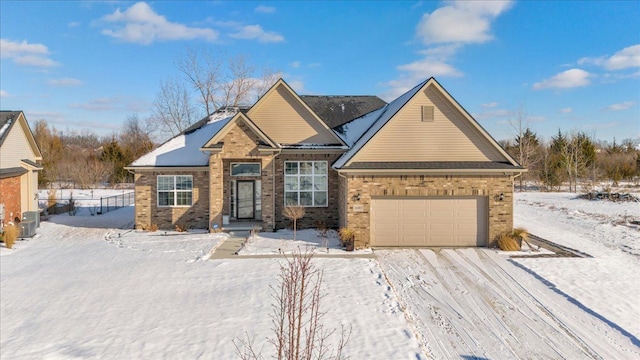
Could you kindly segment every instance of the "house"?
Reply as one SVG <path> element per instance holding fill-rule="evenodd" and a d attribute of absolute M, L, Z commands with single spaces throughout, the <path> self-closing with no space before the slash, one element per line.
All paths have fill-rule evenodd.
<path fill-rule="evenodd" d="M 388 104 L 370 97 L 306 97 L 297 95 L 281 78 L 251 108 L 219 111 L 132 163 L 127 169 L 135 173 L 136 224 L 143 227 L 155 224 L 162 228 L 172 228 L 176 223 L 201 228 L 224 228 L 245 220 L 259 221 L 263 230 L 275 230 L 289 226 L 290 221 L 283 216 L 284 205 L 300 205 L 306 207 L 306 215 L 297 223 L 302 227 L 311 227 L 319 221 L 330 227 L 349 227 L 356 232 L 356 247 L 417 246 L 488 246 L 499 233 L 511 230 L 513 226 L 513 179 L 525 171 L 471 116 L 434 78 L 430 78 Z M 343 114 L 350 106 L 350 117 Z"/>
<path fill-rule="evenodd" d="M 30 128 L 22 111 L 0 111 L 0 223 L 5 224 L 17 218 L 22 219 L 22 213 L 29 211 L 38 211 L 37 193 L 38 189 L 38 172 L 42 170 L 42 166 L 38 163 L 43 159 Z"/>

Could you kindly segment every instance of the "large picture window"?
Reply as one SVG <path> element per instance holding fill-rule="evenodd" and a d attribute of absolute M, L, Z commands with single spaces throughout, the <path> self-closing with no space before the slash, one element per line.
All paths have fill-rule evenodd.
<path fill-rule="evenodd" d="M 193 201 L 193 177 L 190 175 L 159 175 L 157 178 L 158 200 L 158 206 L 162 207 L 183 206 L 191 206 Z"/>
<path fill-rule="evenodd" d="M 284 187 L 284 198 L 285 206 L 293 206 L 298 205 L 306 207 L 324 207 L 328 206 L 328 170 L 326 161 L 286 161 L 284 171 L 285 186 Z"/>

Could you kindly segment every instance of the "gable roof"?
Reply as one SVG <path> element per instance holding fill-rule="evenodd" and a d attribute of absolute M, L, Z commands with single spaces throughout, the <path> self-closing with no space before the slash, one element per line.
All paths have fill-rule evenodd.
<path fill-rule="evenodd" d="M 0 111 L 0 148 L 1 148 L 5 140 L 15 124 L 20 123 L 23 131 L 32 150 L 37 160 L 42 160 L 42 154 L 25 117 L 23 111 L 4 111 Z"/>
<path fill-rule="evenodd" d="M 380 108 L 387 104 L 377 96 L 328 96 L 300 95 L 300 97 L 314 112 L 322 120 L 331 128 L 335 128 L 348 122 Z"/>
<path fill-rule="evenodd" d="M 206 148 L 215 148 L 217 145 L 224 137 L 232 127 L 235 124 L 239 121 L 242 121 L 249 126 L 256 135 L 268 146 L 272 148 L 278 148 L 279 146 L 276 142 L 271 139 L 258 127 L 241 111 L 234 116 L 220 129 L 205 143 L 202 147 L 202 151 Z"/>
<path fill-rule="evenodd" d="M 381 129 L 391 121 L 401 109 L 407 105 L 418 93 L 426 89 L 430 86 L 433 86 L 445 97 L 446 101 L 459 111 L 467 122 L 475 129 L 488 141 L 493 149 L 501 154 L 510 169 L 522 169 L 519 165 L 473 118 L 432 76 L 388 104 L 383 108 L 370 114 L 343 125 L 342 130 L 342 134 L 343 138 L 355 141 L 351 144 L 351 148 L 336 161 L 333 166 L 334 169 L 344 169 L 350 166 L 353 159 L 376 135 L 380 133 Z M 471 163 L 463 161 L 454 166 L 449 162 L 436 162 L 439 164 L 432 165 L 436 168 L 442 168 L 443 164 L 447 164 L 457 168 L 465 164 L 469 165 Z M 372 164 L 366 166 L 362 165 L 358 165 L 350 168 L 357 169 L 371 168 Z M 428 169 L 433 166 L 414 166 L 414 168 L 421 168 Z M 482 168 L 482 166 L 470 165 L 470 168 Z M 383 168 L 388 168 L 388 166 L 381 166 L 385 163 L 377 163 Z M 367 123 L 371 124 L 368 128 L 364 129 Z M 377 115 L 377 118 L 371 118 Z"/>
<path fill-rule="evenodd" d="M 268 123 L 262 123 L 261 119 L 255 116 L 262 112 L 264 107 L 268 106 L 272 98 L 283 95 L 294 102 L 290 105 L 294 106 L 293 112 L 300 114 L 299 110 L 311 115 L 300 119 L 306 122 L 300 129 L 314 129 L 310 132 L 316 132 L 316 136 L 336 142 L 329 145 L 334 145 L 338 144 L 342 146 L 346 145 L 343 141 L 298 95 L 281 77 L 246 113 L 265 133 L 269 134 L 269 129 L 265 128 Z M 306 142 L 293 142 L 289 143 L 280 140 L 274 135 L 269 135 L 280 145 L 299 145 Z M 293 134 L 289 128 L 288 134 Z M 321 144 L 329 144 L 326 141 Z M 312 140 L 306 143 L 313 143 Z M 291 116 L 288 120 L 292 120 Z"/>

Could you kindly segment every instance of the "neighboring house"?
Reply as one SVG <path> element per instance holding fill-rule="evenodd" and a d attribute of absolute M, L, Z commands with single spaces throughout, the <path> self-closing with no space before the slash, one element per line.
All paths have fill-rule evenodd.
<path fill-rule="evenodd" d="M 513 229 L 513 179 L 524 170 L 451 96 L 433 77 L 388 104 L 375 97 L 300 97 L 281 79 L 277 83 L 249 109 L 219 111 L 134 162 L 127 168 L 135 173 L 136 202 L 135 219 L 137 226 L 145 227 L 154 224 L 168 229 L 178 224 L 201 228 L 223 228 L 232 226 L 235 221 L 258 221 L 264 230 L 275 230 L 289 226 L 290 221 L 283 216 L 283 208 L 289 204 L 306 206 L 306 216 L 297 223 L 303 227 L 311 227 L 320 221 L 330 227 L 348 227 L 356 231 L 356 246 L 488 246 L 499 233 Z"/>
<path fill-rule="evenodd" d="M 42 166 L 38 163 L 43 159 L 30 128 L 22 111 L 0 111 L 0 222 L 5 223 L 12 221 L 17 217 L 21 219 L 24 212 L 31 211 L 38 211 L 37 193 L 38 189 L 38 172 L 42 170 Z"/>

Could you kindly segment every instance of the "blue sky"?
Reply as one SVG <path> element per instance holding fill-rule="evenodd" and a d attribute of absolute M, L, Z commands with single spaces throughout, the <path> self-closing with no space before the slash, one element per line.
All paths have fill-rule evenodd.
<path fill-rule="evenodd" d="M 105 136 L 118 131 L 129 114 L 148 117 L 161 81 L 179 74 L 173 63 L 189 47 L 202 47 L 228 55 L 245 54 L 256 67 L 267 67 L 279 73 L 300 94 L 331 95 L 377 95 L 388 101 L 433 75 L 498 141 L 515 136 L 508 122 L 524 112 L 532 129 L 545 139 L 559 132 L 584 131 L 601 140 L 640 138 L 640 1 L 519 1 L 463 2 L 409 1 L 293 2 L 156 1 L 142 2 L 114 1 L 25 1 L 1 0 L 0 5 L 0 109 L 25 111 L 30 124 L 42 118 L 61 131 L 90 131 Z"/>

